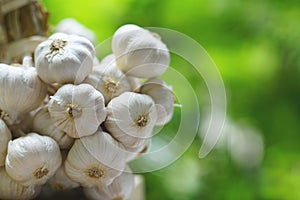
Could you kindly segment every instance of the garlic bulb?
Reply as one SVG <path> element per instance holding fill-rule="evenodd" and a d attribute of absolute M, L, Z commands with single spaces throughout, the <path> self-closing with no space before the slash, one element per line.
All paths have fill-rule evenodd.
<path fill-rule="evenodd" d="M 121 70 L 118 69 L 114 64 L 115 63 L 106 63 L 106 61 L 103 65 L 103 63 L 93 69 L 92 73 L 84 80 L 84 83 L 87 83 L 91 85 L 103 94 L 105 101 L 106 104 L 113 98 L 120 95 L 122 93 L 126 91 L 130 91 L 131 87 L 126 77 Z"/>
<path fill-rule="evenodd" d="M 85 136 L 91 135 L 96 132 L 100 124 L 105 120 L 106 116 L 106 111 L 104 103 L 104 99 L 102 94 L 91 86 L 92 85 L 84 84 L 76 85 L 68 84 L 61 87 L 51 99 L 49 103 L 48 109 L 52 120 L 58 129 L 62 130 L 67 133 L 70 137 L 75 138 L 79 138 Z"/>
<path fill-rule="evenodd" d="M 34 186 L 32 185 L 27 187 L 22 185 L 18 182 L 12 179 L 6 172 L 4 167 L 1 167 L 0 170 L 0 178 L 1 176 L 0 183 L 0 199 L 21 200 L 26 200 L 35 198 L 39 193 L 40 191 L 40 187 Z"/>
<path fill-rule="evenodd" d="M 125 146 L 128 151 L 137 152 L 143 149 L 144 145 L 151 136 L 152 135 L 152 131 L 157 119 L 157 115 L 155 105 L 152 99 L 148 96 L 143 94 L 139 94 L 131 92 L 126 92 L 115 98 L 110 101 L 107 107 L 107 118 L 104 124 L 108 131 L 119 141 Z"/>
<path fill-rule="evenodd" d="M 57 143 L 51 138 L 47 136 L 41 136 L 35 133 L 30 133 L 23 137 L 18 138 L 9 142 L 8 147 L 8 151 L 6 159 L 5 167 L 7 172 L 10 177 L 19 182 L 24 186 L 35 185 L 41 185 L 45 183 L 54 174 L 61 164 L 61 156 L 59 147 Z"/>
<path fill-rule="evenodd" d="M 61 165 L 56 172 L 54 176 L 50 178 L 48 182 L 51 187 L 56 190 L 63 190 L 76 188 L 80 186 L 80 184 L 71 180 L 66 174 L 64 169 L 64 165 Z M 67 152 L 66 151 L 62 151 L 62 158 L 63 162 L 65 161 L 67 156 Z"/>
<path fill-rule="evenodd" d="M 156 125 L 163 125 L 169 122 L 171 119 L 173 115 L 174 109 L 175 97 L 171 87 L 166 85 L 165 82 L 157 78 L 153 78 L 155 79 L 151 79 L 144 83 L 140 90 L 141 93 L 149 95 L 154 101 L 156 105 L 158 115 Z"/>
<path fill-rule="evenodd" d="M 12 137 L 10 131 L 6 125 L 3 120 L 0 119 L 0 167 L 4 166 L 5 164 L 5 159 L 7 154 L 7 150 L 8 144 Z"/>
<path fill-rule="evenodd" d="M 44 107 L 37 112 L 33 120 L 33 131 L 34 131 L 42 135 L 50 136 L 52 138 L 56 141 L 61 149 L 70 149 L 73 143 L 74 143 L 74 139 L 70 137 L 64 132 L 58 129 L 53 123 L 47 107 Z"/>
<path fill-rule="evenodd" d="M 84 188 L 84 192 L 87 198 L 93 200 L 100 200 L 98 199 L 105 200 L 127 200 L 129 199 L 133 189 L 134 185 L 134 177 L 129 167 L 126 167 L 126 169 L 120 176 L 116 177 L 112 183 L 110 185 L 106 186 L 97 187 L 91 188 Z"/>
<path fill-rule="evenodd" d="M 50 84 L 55 82 L 63 84 L 66 83 L 73 83 L 77 84 L 82 82 L 88 75 L 92 70 L 95 53 L 94 47 L 92 43 L 87 39 L 83 37 L 76 35 L 69 35 L 62 33 L 56 33 L 51 36 L 45 41 L 39 44 L 35 51 L 35 59 L 37 72 L 41 79 L 45 82 Z"/>
<path fill-rule="evenodd" d="M 82 36 L 88 39 L 92 42 L 95 43 L 96 39 L 96 37 L 94 33 L 76 20 L 72 18 L 67 18 L 60 21 L 55 28 L 56 32 L 60 32 L 68 34 L 74 34 Z"/>
<path fill-rule="evenodd" d="M 140 87 L 141 87 L 143 83 L 141 79 L 131 76 L 126 76 L 127 79 L 131 87 L 131 91 L 135 92 L 139 92 L 140 91 Z"/>
<path fill-rule="evenodd" d="M 114 34 L 112 40 L 112 49 L 113 53 L 116 57 L 116 62 L 118 67 L 124 72 L 129 75 L 141 78 L 149 78 L 159 76 L 165 72 L 170 62 L 170 58 L 169 51 L 167 47 L 161 40 L 158 35 L 140 27 L 132 24 L 128 24 L 120 27 Z"/>
<path fill-rule="evenodd" d="M 65 171 L 71 180 L 78 182 L 85 187 L 93 187 L 99 185 L 109 185 L 113 181 L 115 177 L 119 176 L 125 167 L 126 159 L 126 154 L 122 146 L 116 141 L 106 132 L 98 131 L 94 135 L 77 139 L 72 147 L 69 152 L 65 164 Z"/>
<path fill-rule="evenodd" d="M 102 59 L 100 64 L 104 66 L 109 66 L 115 63 L 116 59 L 115 61 L 115 55 L 114 54 L 110 54 L 106 56 Z"/>
<path fill-rule="evenodd" d="M 17 123 L 19 116 L 23 114 L 31 111 L 37 108 L 42 102 L 46 96 L 47 88 L 45 83 L 43 83 L 37 75 L 35 67 L 21 66 L 12 66 L 4 64 L 0 64 L 0 109 L 7 114 L 8 117 L 11 121 L 11 123 Z"/>

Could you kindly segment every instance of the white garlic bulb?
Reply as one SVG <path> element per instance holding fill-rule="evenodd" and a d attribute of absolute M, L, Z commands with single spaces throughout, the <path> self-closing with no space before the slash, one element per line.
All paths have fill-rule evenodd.
<path fill-rule="evenodd" d="M 106 116 L 106 109 L 104 103 L 104 98 L 102 94 L 91 86 L 92 85 L 84 84 L 76 85 L 68 84 L 63 86 L 58 90 L 54 96 L 52 96 L 48 106 L 48 109 L 52 120 L 58 129 L 62 130 L 67 133 L 70 137 L 75 138 L 79 138 L 85 136 L 91 135 L 96 132 L 100 124 L 105 120 Z"/>
<path fill-rule="evenodd" d="M 81 24 L 76 20 L 72 18 L 67 18 L 60 21 L 55 28 L 56 32 L 60 32 L 68 34 L 74 34 L 82 36 L 88 39 L 92 42 L 95 43 L 96 39 L 95 33 L 83 25 Z"/>
<path fill-rule="evenodd" d="M 98 199 L 105 200 L 127 200 L 129 199 L 134 187 L 134 176 L 131 171 L 129 167 L 126 167 L 126 170 L 119 176 L 114 179 L 114 180 L 110 185 L 91 188 L 84 188 L 84 192 L 87 198 L 93 200 L 100 200 Z"/>
<path fill-rule="evenodd" d="M 131 91 L 136 92 L 138 93 L 140 90 L 140 88 L 143 84 L 142 80 L 139 78 L 138 78 L 131 76 L 126 76 L 129 83 L 131 87 Z"/>
<path fill-rule="evenodd" d="M 169 51 L 167 47 L 161 40 L 158 35 L 140 27 L 132 24 L 128 24 L 120 27 L 114 34 L 112 40 L 112 49 L 113 53 L 116 57 L 116 62 L 118 67 L 124 72 L 129 75 L 141 78 L 149 78 L 158 76 L 164 73 L 168 67 L 170 62 L 170 58 Z"/>
<path fill-rule="evenodd" d="M 0 167 L 4 166 L 5 164 L 5 159 L 7 154 L 7 150 L 8 144 L 12 137 L 10 131 L 6 125 L 3 120 L 0 119 Z"/>
<path fill-rule="evenodd" d="M 87 83 L 91 85 L 103 94 L 105 101 L 106 104 L 113 98 L 120 95 L 122 93 L 126 91 L 130 91 L 131 87 L 126 77 L 121 70 L 116 67 L 114 63 L 115 62 L 103 62 L 105 63 L 100 62 L 103 63 L 93 69 L 92 73 L 84 80 L 84 83 Z"/>
<path fill-rule="evenodd" d="M 76 35 L 69 35 L 62 33 L 55 33 L 46 40 L 38 45 L 35 51 L 35 59 L 37 72 L 41 79 L 45 82 L 50 84 L 55 82 L 63 84 L 66 83 L 73 83 L 77 84 L 82 82 L 88 75 L 92 71 L 94 56 L 95 58 L 95 52 L 93 44 L 87 39 L 83 37 Z"/>
<path fill-rule="evenodd" d="M 12 179 L 6 172 L 4 167 L 1 167 L 0 170 L 0 199 L 20 200 L 26 200 L 35 198 L 39 193 L 41 191 L 40 188 L 41 187 L 34 186 L 32 185 L 27 187 L 22 185 L 18 182 Z"/>
<path fill-rule="evenodd" d="M 12 66 L 4 64 L 0 64 L 0 109 L 7 114 L 12 123 L 17 123 L 19 116 L 23 114 L 31 111 L 37 108 L 43 101 L 46 95 L 47 87 L 45 83 L 43 83 L 37 75 L 35 67 L 23 66 Z"/>
<path fill-rule="evenodd" d="M 80 186 L 80 184 L 71 180 L 66 174 L 64 169 L 64 165 L 61 165 L 56 172 L 54 176 L 49 179 L 48 184 L 55 190 L 63 190 L 76 188 Z M 67 152 L 66 151 L 62 151 L 62 156 L 63 164 L 65 161 L 67 156 Z"/>
<path fill-rule="evenodd" d="M 76 140 L 69 152 L 65 164 L 65 171 L 69 178 L 75 182 L 79 182 L 82 186 L 87 187 L 94 187 L 98 185 L 107 185 L 111 184 L 115 177 L 119 176 L 125 167 L 126 161 L 126 154 L 122 146 L 116 141 L 106 132 L 98 131 L 94 135 L 81 138 Z"/>
<path fill-rule="evenodd" d="M 156 125 L 163 125 L 169 122 L 171 119 L 173 115 L 174 109 L 175 97 L 171 87 L 167 86 L 165 82 L 157 78 L 153 78 L 144 83 L 140 89 L 141 93 L 149 95 L 154 101 L 156 105 L 158 115 Z"/>
<path fill-rule="evenodd" d="M 8 149 L 5 166 L 7 172 L 9 176 L 20 183 L 25 186 L 34 185 L 41 185 L 45 183 L 54 174 L 61 164 L 62 160 L 59 147 L 57 143 L 51 138 L 47 136 L 41 136 L 35 133 L 29 133 L 28 135 L 18 138 L 9 142 Z"/>
<path fill-rule="evenodd" d="M 58 129 L 53 123 L 47 107 L 44 107 L 37 112 L 33 120 L 33 131 L 38 133 L 42 135 L 50 136 L 51 137 L 58 143 L 60 148 L 63 149 L 70 149 L 73 143 L 74 143 L 74 139 L 69 136 L 64 132 Z"/>
<path fill-rule="evenodd" d="M 100 64 L 104 66 L 108 66 L 114 63 L 115 63 L 116 59 L 115 61 L 115 55 L 114 54 L 110 54 L 106 56 L 102 59 Z"/>
<path fill-rule="evenodd" d="M 157 114 L 154 101 L 148 96 L 143 94 L 139 94 L 131 92 L 126 92 L 115 98 L 110 101 L 107 107 L 107 118 L 104 124 L 108 131 L 119 141 L 125 146 L 127 150 L 134 152 L 138 152 L 142 149 L 149 138 L 151 137 L 153 129 L 157 119 Z"/>

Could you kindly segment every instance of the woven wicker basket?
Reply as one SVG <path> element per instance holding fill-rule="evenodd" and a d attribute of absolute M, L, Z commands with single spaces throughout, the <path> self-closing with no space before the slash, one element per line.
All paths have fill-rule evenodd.
<path fill-rule="evenodd" d="M 48 18 L 48 12 L 45 11 L 39 2 L 32 0 L 0 0 L 0 42 L 1 47 L 0 56 L 1 62 L 11 63 L 14 62 L 21 62 L 24 56 L 33 52 L 35 48 L 41 41 L 45 40 L 48 30 L 48 26 L 47 22 Z"/>

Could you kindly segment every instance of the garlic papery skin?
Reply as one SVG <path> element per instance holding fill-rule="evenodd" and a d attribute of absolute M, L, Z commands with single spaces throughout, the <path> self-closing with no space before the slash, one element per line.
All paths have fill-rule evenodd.
<path fill-rule="evenodd" d="M 127 200 L 129 199 L 134 187 L 134 176 L 131 171 L 129 167 L 126 167 L 126 169 L 122 174 L 115 178 L 113 182 L 110 185 L 91 188 L 84 188 L 84 193 L 88 199 L 93 200 L 100 200 L 98 199 L 105 200 Z"/>
<path fill-rule="evenodd" d="M 56 141 L 61 149 L 70 149 L 74 142 L 74 139 L 69 136 L 63 131 L 59 130 L 53 123 L 47 107 L 43 107 L 38 111 L 34 117 L 33 122 L 33 131 L 39 133 L 39 134 L 51 137 Z"/>
<path fill-rule="evenodd" d="M 98 131 L 93 135 L 77 139 L 72 147 L 69 152 L 65 164 L 65 171 L 69 178 L 74 181 L 79 183 L 85 187 L 94 187 L 98 185 L 107 185 L 111 184 L 115 177 L 119 176 L 125 168 L 126 160 L 126 153 L 121 145 L 111 137 L 107 132 Z"/>
<path fill-rule="evenodd" d="M 105 99 L 105 104 L 106 104 L 113 98 L 120 95 L 122 93 L 126 91 L 130 91 L 131 87 L 126 77 L 121 70 L 116 67 L 114 63 L 108 63 L 104 62 L 106 63 L 101 64 L 93 69 L 92 73 L 84 80 L 84 83 L 87 83 L 91 85 L 95 88 L 102 93 Z"/>
<path fill-rule="evenodd" d="M 64 190 L 76 188 L 80 186 L 80 184 L 71 180 L 66 174 L 64 169 L 64 165 L 62 164 L 58 169 L 54 175 L 54 176 L 49 179 L 48 184 L 55 190 Z M 62 151 L 62 157 L 63 163 L 65 162 L 67 155 L 67 151 Z"/>
<path fill-rule="evenodd" d="M 1 176 L 0 183 L 0 199 L 20 200 L 26 200 L 35 198 L 39 193 L 40 192 L 40 188 L 32 185 L 27 187 L 22 185 L 18 182 L 12 179 L 6 172 L 4 167 L 1 167 L 0 170 L 0 178 Z"/>
<path fill-rule="evenodd" d="M 87 39 L 83 37 L 76 35 L 70 35 L 62 33 L 55 33 L 46 40 L 38 45 L 35 51 L 35 59 L 37 72 L 41 79 L 45 82 L 50 84 L 55 82 L 63 84 L 68 83 L 73 83 L 78 84 L 82 82 L 88 75 L 92 70 L 95 53 L 94 47 L 92 43 Z"/>
<path fill-rule="evenodd" d="M 4 166 L 5 164 L 5 159 L 7 154 L 7 150 L 8 144 L 12 137 L 11 133 L 9 129 L 6 125 L 3 120 L 0 119 L 0 167 Z"/>
<path fill-rule="evenodd" d="M 134 152 L 139 152 L 147 141 L 152 135 L 152 131 L 157 119 L 157 114 L 154 101 L 149 96 L 132 92 L 126 92 L 111 100 L 107 106 L 107 118 L 104 123 L 105 126 L 111 135 L 125 146 L 127 150 Z"/>
<path fill-rule="evenodd" d="M 6 159 L 5 168 L 9 176 L 16 181 L 20 182 L 23 186 L 37 185 L 41 185 L 45 183 L 51 177 L 52 177 L 61 164 L 62 160 L 60 150 L 57 142 L 53 139 L 47 136 L 41 136 L 35 133 L 29 133 L 28 135 L 18 138 L 9 142 L 8 147 L 8 151 Z"/>
<path fill-rule="evenodd" d="M 92 31 L 80 23 L 76 20 L 72 18 L 68 18 L 61 20 L 54 29 L 57 31 L 55 32 L 60 32 L 68 34 L 72 34 L 79 35 L 86 38 L 92 42 L 93 43 L 97 42 L 96 41 L 96 37 L 93 31 Z"/>
<path fill-rule="evenodd" d="M 150 78 L 159 76 L 165 72 L 170 62 L 170 56 L 169 51 L 167 47 L 156 34 L 152 33 L 151 32 L 136 25 L 131 24 L 127 24 L 120 27 L 114 34 L 112 40 L 112 51 L 116 58 L 116 62 L 118 67 L 124 72 L 129 75 L 141 78 Z"/>
<path fill-rule="evenodd" d="M 137 94 L 140 90 L 140 88 L 143 84 L 142 80 L 139 78 L 138 78 L 131 76 L 126 75 L 127 80 L 129 83 L 131 87 L 131 91 L 133 92 L 137 92 Z"/>
<path fill-rule="evenodd" d="M 35 109 L 42 103 L 46 95 L 47 89 L 46 83 L 45 85 L 38 76 L 34 67 L 20 66 L 13 66 L 4 64 L 0 64 L 0 109 L 6 113 L 12 124 L 17 123 L 19 116 Z"/>
<path fill-rule="evenodd" d="M 102 94 L 90 85 L 85 84 L 76 85 L 68 84 L 61 87 L 51 99 L 49 103 L 48 108 L 51 118 L 54 124 L 58 129 L 63 131 L 71 137 L 74 138 L 79 138 L 84 136 L 88 136 L 94 134 L 97 130 L 100 124 L 105 120 L 106 116 L 106 110 L 104 102 L 104 98 Z"/>
<path fill-rule="evenodd" d="M 172 90 L 172 87 L 168 86 L 167 86 L 165 82 L 157 78 L 155 78 L 149 80 L 144 83 L 140 89 L 140 93 L 146 94 L 150 96 L 154 101 L 156 105 L 158 117 L 157 118 L 156 125 L 164 125 L 169 122 L 172 118 L 174 111 L 175 96 Z"/>
<path fill-rule="evenodd" d="M 101 60 L 100 64 L 105 67 L 107 67 L 113 64 L 115 64 L 116 59 L 115 61 L 115 56 L 114 54 L 110 54 L 106 56 Z"/>

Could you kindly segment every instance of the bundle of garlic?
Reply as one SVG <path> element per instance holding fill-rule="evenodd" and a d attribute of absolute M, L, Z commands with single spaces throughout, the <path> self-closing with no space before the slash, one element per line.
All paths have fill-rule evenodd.
<path fill-rule="evenodd" d="M 33 60 L 30 56 L 25 56 L 22 64 L 0 64 L 0 172 L 1 176 L 0 185 L 0 191 L 0 199 L 31 199 L 37 196 L 43 186 L 52 187 L 54 191 L 59 190 L 70 190 L 82 187 L 88 199 L 129 199 L 134 186 L 133 175 L 128 166 L 129 162 L 137 158 L 148 150 L 150 145 L 154 127 L 163 125 L 171 120 L 173 113 L 174 95 L 171 87 L 158 77 L 166 71 L 170 61 L 169 51 L 158 35 L 138 26 L 129 24 L 121 27 L 115 32 L 112 41 L 112 54 L 97 62 L 94 45 L 85 37 L 73 34 L 55 33 L 36 47 Z"/>

